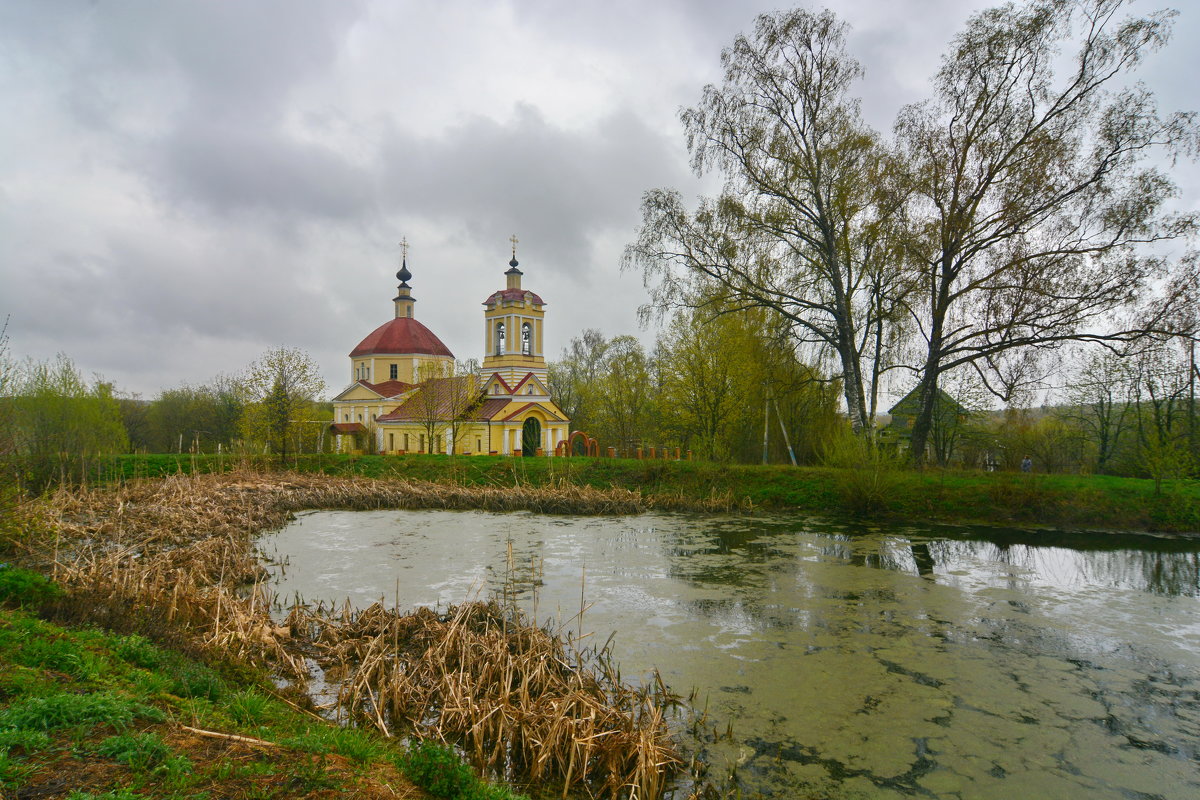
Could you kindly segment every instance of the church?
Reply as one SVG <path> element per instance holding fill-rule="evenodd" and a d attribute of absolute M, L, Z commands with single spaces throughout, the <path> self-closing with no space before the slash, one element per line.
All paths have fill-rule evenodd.
<path fill-rule="evenodd" d="M 478 370 L 464 370 L 444 343 L 415 317 L 405 242 L 393 318 L 369 333 L 350 353 L 351 384 L 334 398 L 332 432 L 339 452 L 537 455 L 551 455 L 568 438 L 569 419 L 552 400 L 544 355 L 545 304 L 540 296 L 522 287 L 513 236 L 513 252 L 503 287 L 484 300 L 483 359 Z"/>

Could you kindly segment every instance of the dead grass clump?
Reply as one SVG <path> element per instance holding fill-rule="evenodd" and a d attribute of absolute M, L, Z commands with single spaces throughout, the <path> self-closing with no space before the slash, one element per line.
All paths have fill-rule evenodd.
<path fill-rule="evenodd" d="M 669 737 L 663 713 L 678 701 L 658 679 L 638 689 L 622 682 L 605 651 L 570 649 L 558 635 L 530 623 L 518 610 L 492 603 L 474 602 L 457 606 L 440 615 L 426 608 L 402 615 L 376 604 L 346 618 L 294 608 L 288 622 L 293 633 L 310 635 L 319 652 L 318 662 L 341 673 L 340 704 L 356 721 L 377 726 L 386 733 L 398 727 L 422 737 L 458 744 L 480 768 L 520 782 L 561 784 L 564 790 L 583 786 L 600 796 L 653 798 L 661 795 L 666 779 L 682 764 Z"/>
<path fill-rule="evenodd" d="M 398 729 L 459 745 L 482 767 L 511 779 L 586 788 L 599 796 L 654 798 L 679 763 L 662 716 L 674 701 L 659 679 L 639 690 L 622 682 L 606 651 L 580 650 L 524 619 L 517 611 L 492 604 L 466 603 L 441 616 L 426 609 L 403 615 L 376 605 L 359 612 L 295 611 L 283 626 L 270 617 L 271 597 L 253 547 L 254 534 L 282 525 L 294 510 L 320 508 L 478 508 L 500 511 L 526 509 L 547 513 L 634 513 L 650 506 L 640 492 L 572 486 L 466 487 L 407 481 L 377 481 L 294 474 L 237 472 L 130 482 L 116 488 L 61 490 L 47 501 L 48 536 L 27 540 L 24 561 L 44 569 L 69 591 L 72 615 L 120 630 L 134 630 L 161 638 L 163 630 L 192 650 L 269 668 L 300 684 L 309 678 L 304 660 L 313 656 L 342 682 L 340 700 L 351 716 L 390 732 Z"/>

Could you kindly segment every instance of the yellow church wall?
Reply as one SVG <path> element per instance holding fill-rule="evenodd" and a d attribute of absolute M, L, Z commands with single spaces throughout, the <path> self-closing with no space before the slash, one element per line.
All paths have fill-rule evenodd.
<path fill-rule="evenodd" d="M 447 372 L 452 369 L 453 359 L 445 356 L 383 355 L 365 357 L 352 359 L 352 380 L 362 379 L 372 383 L 383 383 L 390 380 L 397 380 L 409 383 L 419 383 L 423 376 L 425 365 L 438 364 Z M 397 368 L 397 377 L 392 379 L 390 368 L 394 364 Z"/>
<path fill-rule="evenodd" d="M 428 430 L 423 424 L 401 423 L 381 423 L 378 427 L 382 437 L 382 452 L 389 454 L 430 452 Z M 462 455 L 487 454 L 489 445 L 488 434 L 488 425 L 484 423 L 468 423 L 458 429 L 459 436 L 455 437 L 454 454 Z M 434 438 L 435 452 L 445 454 L 449 449 L 451 429 L 448 424 L 441 424 L 434 429 Z"/>

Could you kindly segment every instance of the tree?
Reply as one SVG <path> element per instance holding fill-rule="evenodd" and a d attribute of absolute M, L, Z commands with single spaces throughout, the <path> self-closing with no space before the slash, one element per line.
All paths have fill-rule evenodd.
<path fill-rule="evenodd" d="M 446 407 L 448 418 L 449 450 L 452 456 L 458 451 L 460 442 L 474 428 L 470 421 L 472 415 L 479 407 L 483 399 L 483 390 L 478 377 L 479 366 L 477 360 L 455 361 L 454 373 L 447 383 Z"/>
<path fill-rule="evenodd" d="M 654 381 L 654 365 L 636 338 L 631 336 L 617 336 L 609 342 L 601 368 L 601 374 L 596 383 L 595 401 L 597 410 L 597 438 L 603 441 L 612 441 L 617 448 L 632 450 L 654 435 L 652 415 L 657 387 Z"/>
<path fill-rule="evenodd" d="M 422 364 L 418 371 L 418 387 L 412 401 L 417 421 L 425 431 L 422 451 L 428 453 L 438 453 L 437 442 L 439 438 L 449 432 L 451 416 L 451 400 L 455 393 L 452 389 L 452 384 L 455 380 L 453 365 L 440 362 L 429 361 Z"/>
<path fill-rule="evenodd" d="M 548 365 L 548 379 L 557 405 L 564 411 L 576 430 L 594 431 L 596 422 L 595 384 L 598 378 L 609 344 L 598 329 L 585 329 L 581 335 L 572 339 L 557 362 Z"/>
<path fill-rule="evenodd" d="M 31 488 L 40 490 L 56 482 L 72 480 L 78 469 L 80 481 L 86 480 L 85 470 L 89 460 L 97 456 L 126 451 L 128 442 L 112 385 L 98 378 L 89 386 L 73 363 L 62 353 L 54 361 L 42 362 L 28 360 L 16 366 L 12 378 L 13 394 L 5 400 L 10 405 L 11 447 L 22 476 Z"/>
<path fill-rule="evenodd" d="M 668 414 L 685 448 L 695 450 L 702 458 L 723 460 L 730 457 L 724 435 L 738 406 L 745 402 L 742 340 L 735 316 L 721 316 L 707 323 L 702 313 L 678 312 L 659 341 L 658 356 L 662 384 L 664 417 Z"/>
<path fill-rule="evenodd" d="M 767 308 L 786 319 L 799 339 L 836 354 L 847 408 L 855 430 L 872 430 L 880 377 L 891 365 L 885 362 L 904 289 L 895 257 L 895 215 L 900 207 L 888 159 L 875 134 L 861 121 L 858 103 L 848 92 L 863 70 L 844 50 L 846 26 L 828 11 L 818 15 L 801 9 L 758 17 L 753 40 L 741 35 L 722 54 L 724 84 L 705 87 L 700 104 L 681 113 L 696 174 L 718 169 L 726 178 L 719 198 L 702 202 L 694 215 L 685 209 L 677 192 L 657 190 L 645 194 L 639 239 L 626 249 L 625 264 L 641 266 L 658 308 L 695 306 L 728 312 L 748 308 Z"/>
<path fill-rule="evenodd" d="M 1189 451 L 1188 428 L 1192 389 L 1191 366 L 1186 356 L 1169 342 L 1160 346 L 1147 349 L 1138 354 L 1134 387 L 1135 416 L 1138 450 L 1137 460 L 1139 468 L 1155 480 L 1156 493 L 1160 492 L 1162 481 L 1167 478 L 1182 477 L 1190 473 L 1193 467 L 1192 455 Z"/>
<path fill-rule="evenodd" d="M 314 405 L 326 388 L 317 366 L 310 356 L 296 348 L 277 347 L 267 351 L 261 358 L 249 366 L 240 382 L 245 403 L 242 418 L 242 427 L 247 439 L 266 443 L 280 458 L 280 464 L 285 463 L 290 443 L 301 440 L 305 424 L 316 420 Z"/>
<path fill-rule="evenodd" d="M 895 127 L 902 163 L 906 165 L 911 225 L 906 248 L 918 287 L 909 304 L 923 339 L 919 410 L 912 433 L 912 455 L 920 463 L 932 425 L 940 375 L 961 366 L 972 366 L 991 391 L 1003 399 L 1033 375 L 1037 352 L 1072 341 L 1126 342 L 1148 333 L 1162 333 L 1195 287 L 1190 283 L 1153 302 L 1148 295 L 1168 266 L 1162 258 L 1144 254 L 1141 245 L 1177 238 L 1197 230 L 1195 214 L 1170 215 L 1163 204 L 1175 189 L 1169 177 L 1146 161 L 1156 151 L 1175 157 L 1197 144 L 1197 129 L 1191 113 L 1160 117 L 1149 89 L 1117 85 L 1151 52 L 1167 43 L 1173 11 L 1117 20 L 1126 0 L 1044 0 L 1017 5 L 1009 4 L 976 14 L 954 41 L 935 79 L 935 99 L 903 109 Z M 1070 68 L 1062 80 L 1054 73 L 1061 47 L 1076 47 Z M 1142 300 L 1139 318 L 1120 322 L 1114 312 L 1131 309 Z"/>
<path fill-rule="evenodd" d="M 1094 450 L 1094 471 L 1103 474 L 1110 472 L 1116 455 L 1129 429 L 1135 408 L 1132 402 L 1136 375 L 1130 356 L 1105 350 L 1082 355 L 1079 369 L 1072 377 L 1067 392 L 1068 405 L 1061 414 L 1066 421 L 1078 429 L 1089 448 Z"/>

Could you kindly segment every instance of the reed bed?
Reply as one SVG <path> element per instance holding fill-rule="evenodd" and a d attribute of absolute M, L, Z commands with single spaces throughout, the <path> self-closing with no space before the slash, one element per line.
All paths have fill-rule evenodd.
<path fill-rule="evenodd" d="M 339 704 L 353 720 L 376 726 L 386 733 L 436 739 L 459 746 L 480 767 L 511 780 L 578 790 L 599 797 L 656 798 L 681 764 L 663 718 L 677 701 L 656 676 L 640 689 L 623 683 L 606 649 L 585 649 L 526 619 L 516 608 L 472 601 L 438 614 L 426 609 L 404 614 L 375 605 L 361 611 L 296 608 L 282 625 L 270 615 L 273 600 L 252 544 L 256 533 L 282 525 L 294 511 L 305 509 L 428 508 L 506 510 L 528 509 L 545 513 L 633 513 L 654 506 L 638 492 L 573 486 L 466 487 L 407 481 L 367 480 L 296 474 L 235 472 L 135 481 L 110 489 L 62 489 L 47 500 L 47 536 L 27 542 L 26 561 L 41 565 L 69 590 L 70 614 L 115 628 L 160 626 L 198 649 L 271 669 L 302 686 L 310 678 L 305 660 L 313 658 L 340 683 Z"/>
<path fill-rule="evenodd" d="M 570 648 L 561 637 L 530 623 L 519 610 L 492 602 L 469 602 L 438 614 L 426 608 L 404 615 L 377 605 L 340 617 L 295 607 L 287 620 L 292 634 L 316 644 L 320 663 L 341 672 L 339 703 L 358 723 L 374 725 L 389 735 L 396 728 L 461 746 L 481 769 L 520 782 L 585 789 L 600 796 L 652 798 L 660 796 L 666 778 L 682 764 L 668 736 L 664 713 L 679 701 L 657 677 L 639 689 L 622 682 L 606 650 Z"/>

